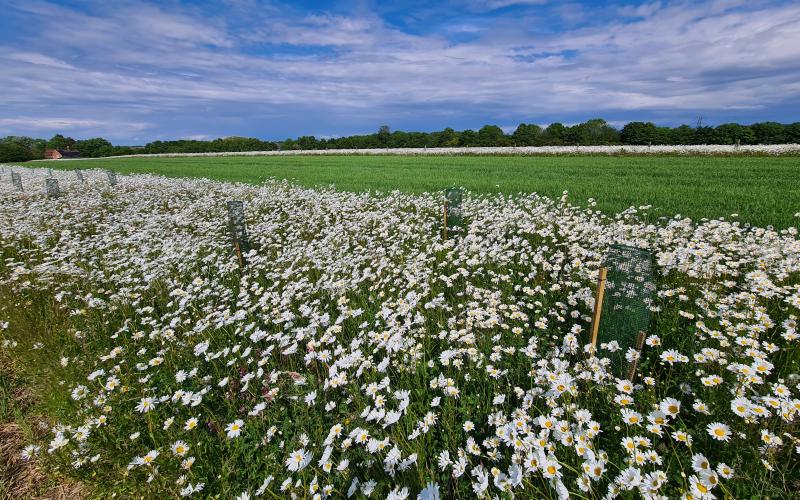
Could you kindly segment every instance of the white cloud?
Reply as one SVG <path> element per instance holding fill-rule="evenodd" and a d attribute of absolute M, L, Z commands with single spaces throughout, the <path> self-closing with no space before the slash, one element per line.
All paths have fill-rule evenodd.
<path fill-rule="evenodd" d="M 390 112 L 410 120 L 417 111 L 441 117 L 492 113 L 481 121 L 512 123 L 522 116 L 533 122 L 537 117 L 581 113 L 601 117 L 605 111 L 621 112 L 755 109 L 800 99 L 800 4 L 746 6 L 732 2 L 656 2 L 624 11 L 626 18 L 558 33 L 534 30 L 525 19 L 502 16 L 471 31 L 469 41 L 451 41 L 442 33 L 412 35 L 389 25 L 374 13 L 306 15 L 289 9 L 254 11 L 247 23 L 209 18 L 191 10 L 169 11 L 148 5 L 136 9 L 129 3 L 91 15 L 41 2 L 24 4 L 41 25 L 34 38 L 6 41 L 0 49 L 2 100 L 0 126 L 5 130 L 23 125 L 18 116 L 83 116 L 97 124 L 32 119 L 29 129 L 117 126 L 131 134 L 146 130 L 153 116 L 183 116 L 192 126 L 171 136 L 195 134 L 197 119 L 219 123 L 221 119 L 203 115 L 206 108 L 269 109 L 293 120 L 299 111 L 315 110 L 317 117 L 337 116 L 379 120 Z"/>
<path fill-rule="evenodd" d="M 95 120 L 85 120 L 66 118 L 53 118 L 31 117 L 21 117 L 17 118 L 0 118 L 0 127 L 24 127 L 30 129 L 50 129 L 57 128 L 70 129 L 94 127 L 101 126 L 103 122 Z"/>
<path fill-rule="evenodd" d="M 661 7 L 661 1 L 656 1 L 637 5 L 627 5 L 622 7 L 617 10 L 618 14 L 625 17 L 649 17 L 655 14 Z"/>
<path fill-rule="evenodd" d="M 35 52 L 13 52 L 6 55 L 6 57 L 11 60 L 23 62 L 35 65 L 46 66 L 65 69 L 75 69 L 73 66 L 63 61 Z"/>
<path fill-rule="evenodd" d="M 469 0 L 464 3 L 470 10 L 477 11 L 489 11 L 503 8 L 516 5 L 540 5 L 548 3 L 549 0 Z"/>
<path fill-rule="evenodd" d="M 81 137 L 95 137 L 99 136 L 112 137 L 126 137 L 152 127 L 151 123 L 137 122 L 121 119 L 98 120 L 94 119 L 80 119 L 65 117 L 20 116 L 13 118 L 0 118 L 0 134 L 18 135 L 22 133 L 48 136 L 50 133 L 59 132 L 77 134 Z"/>

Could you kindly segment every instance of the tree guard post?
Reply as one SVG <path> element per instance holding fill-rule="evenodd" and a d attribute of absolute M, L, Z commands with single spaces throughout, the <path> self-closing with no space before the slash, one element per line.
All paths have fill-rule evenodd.
<path fill-rule="evenodd" d="M 244 207 L 242 201 L 227 201 L 228 219 L 228 223 L 234 250 L 241 270 L 245 268 L 246 263 L 245 254 L 249 249 L 249 245 L 244 214 Z"/>
<path fill-rule="evenodd" d="M 238 240 L 234 240 L 233 245 L 234 245 L 234 249 L 236 253 L 240 269 L 244 269 L 244 258 L 241 250 L 241 246 Z"/>
<path fill-rule="evenodd" d="M 448 236 L 447 225 L 448 201 L 445 199 L 443 206 L 443 239 L 446 240 Z"/>
<path fill-rule="evenodd" d="M 595 302 L 592 322 L 591 343 L 596 350 L 601 315 L 604 298 L 608 267 L 601 267 L 599 270 L 598 282 L 595 297 Z"/>
<path fill-rule="evenodd" d="M 627 377 L 628 380 L 633 381 L 635 376 L 639 357 L 641 357 L 641 353 L 644 345 L 646 333 L 643 331 L 639 331 L 637 336 L 636 345 L 636 351 L 638 352 L 639 356 L 630 363 L 628 368 Z"/>

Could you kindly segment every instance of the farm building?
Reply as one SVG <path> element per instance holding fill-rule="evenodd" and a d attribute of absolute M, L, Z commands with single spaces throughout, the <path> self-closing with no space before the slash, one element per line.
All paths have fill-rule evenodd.
<path fill-rule="evenodd" d="M 44 153 L 44 158 L 47 159 L 75 158 L 80 157 L 80 153 L 77 151 L 66 149 L 46 149 Z"/>

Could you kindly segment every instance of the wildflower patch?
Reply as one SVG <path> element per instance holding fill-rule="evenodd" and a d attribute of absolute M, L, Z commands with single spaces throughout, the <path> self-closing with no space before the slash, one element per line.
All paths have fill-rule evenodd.
<path fill-rule="evenodd" d="M 611 216 L 534 194 L 482 199 L 469 205 L 470 236 L 457 244 L 431 235 L 442 216 L 442 191 L 420 195 L 394 192 L 387 196 L 303 187 L 273 180 L 258 186 L 138 175 L 125 177 L 125 189 L 108 189 L 103 171 L 88 171 L 86 185 L 76 190 L 74 173 L 55 170 L 54 175 L 68 193 L 56 203 L 18 193 L 8 182 L 0 183 L 0 355 L 26 370 L 24 379 L 47 383 L 48 430 L 33 436 L 20 457 L 98 485 L 97 497 L 298 498 L 551 498 L 790 498 L 797 489 L 800 404 L 798 361 L 800 302 L 800 242 L 796 229 L 777 230 L 715 220 L 695 224 L 683 219 L 649 220 L 635 212 Z M 600 267 L 607 268 L 603 301 L 591 300 Z M 639 340 L 645 344 L 634 381 L 628 366 Z M 47 169 L 25 169 L 30 185 L 43 186 Z M 233 239 L 249 260 L 242 273 L 230 246 Z M 653 249 L 652 258 L 640 249 L 612 245 L 622 240 Z M 601 342 L 595 351 L 587 334 L 596 324 Z M 595 301 L 604 323 L 591 321 Z"/>

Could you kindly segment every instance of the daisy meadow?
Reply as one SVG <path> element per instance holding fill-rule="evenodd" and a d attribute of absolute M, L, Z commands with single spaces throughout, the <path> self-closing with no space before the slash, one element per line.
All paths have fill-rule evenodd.
<path fill-rule="evenodd" d="M 5 177 L 0 184 L 0 294 L 0 356 L 13 360 L 48 396 L 46 413 L 18 455 L 116 497 L 320 498 L 663 498 L 790 497 L 800 470 L 800 348 L 800 242 L 796 228 L 755 227 L 730 219 L 694 221 L 641 206 L 606 216 L 590 203 L 530 194 L 463 195 L 463 230 L 442 237 L 443 193 L 351 193 L 272 180 L 253 185 L 139 175 L 121 176 L 113 187 L 101 170 L 85 170 L 83 183 L 70 171 L 53 169 L 63 195 L 50 199 L 42 192 L 17 191 Z M 638 332 L 603 332 L 596 348 L 590 342 L 598 272 L 612 243 L 651 251 L 654 289 L 641 353 L 606 334 L 638 336 Z M 247 238 L 234 250 L 228 216 L 228 201 L 243 201 Z M 47 169 L 25 169 L 26 181 L 44 185 Z M 613 358 L 637 365 L 632 375 L 614 365 Z"/>

